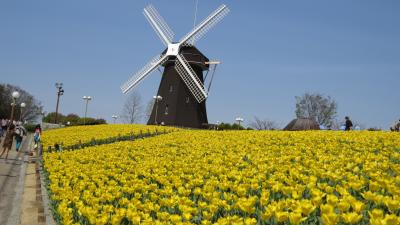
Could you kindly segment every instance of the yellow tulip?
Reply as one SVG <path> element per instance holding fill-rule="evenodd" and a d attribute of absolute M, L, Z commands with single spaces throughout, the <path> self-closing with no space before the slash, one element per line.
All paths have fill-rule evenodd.
<path fill-rule="evenodd" d="M 285 211 L 278 211 L 280 212 L 276 212 L 275 215 L 278 221 L 279 222 L 283 222 L 288 220 L 289 218 L 289 213 Z"/>
<path fill-rule="evenodd" d="M 333 212 L 325 214 L 322 214 L 321 218 L 325 225 L 335 225 L 339 222 L 339 218 L 338 215 Z"/>
<path fill-rule="evenodd" d="M 307 216 L 311 214 L 316 208 L 311 202 L 307 201 L 303 201 L 301 204 L 301 208 L 303 215 Z"/>
<path fill-rule="evenodd" d="M 358 222 L 362 219 L 362 215 L 358 214 L 354 212 L 349 212 L 351 213 L 345 213 L 341 215 L 343 219 L 343 221 L 349 224 L 354 224 Z"/>
<path fill-rule="evenodd" d="M 380 209 L 373 209 L 373 210 L 368 212 L 370 218 L 375 219 L 383 219 L 384 212 Z"/>
<path fill-rule="evenodd" d="M 364 203 L 363 203 L 359 201 L 354 201 L 350 203 L 352 204 L 351 205 L 354 211 L 358 213 L 359 213 L 363 210 L 365 206 Z"/>
<path fill-rule="evenodd" d="M 382 225 L 396 225 L 400 224 L 400 218 L 393 214 L 389 215 L 386 215 L 384 219 L 382 220 L 380 221 L 382 221 Z"/>
<path fill-rule="evenodd" d="M 338 203 L 339 199 L 334 195 L 327 195 L 326 199 L 328 204 L 334 206 Z"/>
<path fill-rule="evenodd" d="M 265 220 L 267 220 L 271 218 L 275 213 L 272 211 L 267 209 L 262 215 L 262 219 Z"/>
<path fill-rule="evenodd" d="M 346 201 L 342 200 L 344 201 L 340 201 L 337 205 L 338 209 L 343 213 L 348 211 L 350 208 L 350 204 Z"/>
<path fill-rule="evenodd" d="M 396 211 L 400 206 L 400 201 L 387 197 L 388 198 L 386 198 L 383 200 L 385 204 L 389 209 L 392 212 Z"/>
<path fill-rule="evenodd" d="M 323 214 L 327 214 L 334 213 L 334 206 L 333 206 L 329 204 L 324 204 L 326 205 L 321 205 L 320 207 L 322 215 Z"/>
<path fill-rule="evenodd" d="M 246 218 L 244 222 L 246 225 L 253 225 L 257 224 L 257 220 L 254 218 Z"/>
<path fill-rule="evenodd" d="M 304 217 L 300 214 L 302 213 L 298 213 L 294 212 L 289 214 L 289 219 L 291 223 L 292 224 L 297 225 L 301 223 L 302 222 L 308 218 L 306 217 Z"/>

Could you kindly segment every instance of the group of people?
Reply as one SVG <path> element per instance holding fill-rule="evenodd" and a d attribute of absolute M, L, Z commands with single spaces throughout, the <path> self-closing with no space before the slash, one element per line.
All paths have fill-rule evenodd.
<path fill-rule="evenodd" d="M 349 131 L 349 130 L 353 130 L 353 124 L 349 117 L 347 116 L 346 115 L 345 120 L 344 130 Z M 396 132 L 400 132 L 400 119 L 394 123 L 393 126 L 390 127 L 390 130 Z"/>
<path fill-rule="evenodd" d="M 22 126 L 22 122 L 14 121 L 11 122 L 10 120 L 3 119 L 0 121 L 1 127 L 0 136 L 3 140 L 2 146 L 2 150 L 0 154 L 0 159 L 5 153 L 5 158 L 7 161 L 9 152 L 11 149 L 15 138 L 16 145 L 15 143 L 15 150 L 18 152 L 17 157 L 18 155 L 18 160 L 21 160 L 20 154 L 22 153 L 20 151 L 23 138 L 23 137 L 27 135 L 27 130 Z M 39 126 L 38 124 L 35 128 L 34 138 L 35 146 L 37 146 L 40 140 L 41 130 L 40 124 Z"/>

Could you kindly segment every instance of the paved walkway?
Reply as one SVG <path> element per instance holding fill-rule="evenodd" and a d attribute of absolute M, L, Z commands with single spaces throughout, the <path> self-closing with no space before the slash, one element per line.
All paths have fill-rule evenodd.
<path fill-rule="evenodd" d="M 0 225 L 6 224 L 15 225 L 20 224 L 21 210 L 21 204 L 24 191 L 25 173 L 26 173 L 27 163 L 28 156 L 27 155 L 31 146 L 32 139 L 32 135 L 29 135 L 23 139 L 20 153 L 15 152 L 15 141 L 12 148 L 9 153 L 7 161 L 4 159 L 5 155 L 0 160 Z M 2 137 L 1 144 L 2 144 L 3 139 Z M 1 146 L 0 150 L 1 152 L 2 148 Z M 17 159 L 21 157 L 21 160 Z"/>

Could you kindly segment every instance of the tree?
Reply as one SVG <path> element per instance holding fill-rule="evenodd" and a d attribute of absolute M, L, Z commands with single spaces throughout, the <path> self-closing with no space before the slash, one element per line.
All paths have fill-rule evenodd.
<path fill-rule="evenodd" d="M 141 96 L 136 92 L 132 92 L 128 97 L 126 100 L 122 110 L 122 117 L 125 122 L 131 124 L 139 122 L 142 117 L 143 117 L 141 100 Z"/>
<path fill-rule="evenodd" d="M 254 117 L 254 121 L 253 121 L 248 125 L 252 128 L 258 130 L 275 130 L 279 129 L 279 128 L 276 122 L 270 120 L 264 119 L 264 120 L 257 118 L 259 117 Z"/>
<path fill-rule="evenodd" d="M 334 119 L 336 118 L 337 112 L 337 105 L 336 101 L 329 96 L 325 97 L 324 95 L 317 93 L 312 94 L 306 93 L 301 96 L 296 96 L 296 111 L 295 111 L 297 118 L 308 118 L 315 119 L 319 125 L 323 125 L 327 127 L 331 127 L 334 123 Z"/>
<path fill-rule="evenodd" d="M 106 124 L 106 122 L 105 120 L 100 118 L 98 119 L 88 117 L 86 118 L 85 119 L 80 117 L 76 114 L 71 113 L 66 116 L 60 113 L 58 113 L 58 118 L 61 124 L 68 124 L 68 121 L 70 126 L 83 125 L 89 125 Z M 43 119 L 43 121 L 49 123 L 53 123 L 55 118 L 56 113 L 54 112 L 50 112 L 52 113 L 48 113 Z"/>
<path fill-rule="evenodd" d="M 24 90 L 16 86 L 8 84 L 0 84 L 0 118 L 9 118 L 11 113 L 12 92 L 17 91 L 20 93 L 20 97 L 18 98 L 16 103 L 15 110 L 14 119 L 19 119 L 20 117 L 22 121 L 33 121 L 38 118 L 42 111 L 43 107 L 39 101 L 34 98 L 31 94 Z M 25 107 L 21 109 L 21 103 L 25 103 Z"/>
<path fill-rule="evenodd" d="M 71 113 L 61 119 L 60 117 L 60 121 L 62 121 L 62 123 L 67 124 L 69 122 L 70 125 L 74 125 L 79 124 L 80 118 L 77 114 Z"/>
<path fill-rule="evenodd" d="M 218 125 L 218 130 L 244 130 L 246 129 L 242 126 L 236 123 L 232 124 L 226 123 L 223 123 L 223 122 Z"/>
<path fill-rule="evenodd" d="M 56 112 L 51 112 L 47 114 L 43 119 L 44 122 L 49 123 L 54 123 L 56 114 Z M 64 123 L 63 122 L 65 118 L 65 116 L 63 114 L 59 113 L 58 114 L 58 121 L 60 121 L 60 123 Z"/>

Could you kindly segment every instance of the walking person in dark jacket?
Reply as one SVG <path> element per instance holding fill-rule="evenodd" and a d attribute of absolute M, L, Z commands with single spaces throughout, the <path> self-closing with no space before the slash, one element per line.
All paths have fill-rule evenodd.
<path fill-rule="evenodd" d="M 350 120 L 348 116 L 346 116 L 345 119 L 345 131 L 349 131 L 353 129 L 353 124 L 351 120 Z"/>

